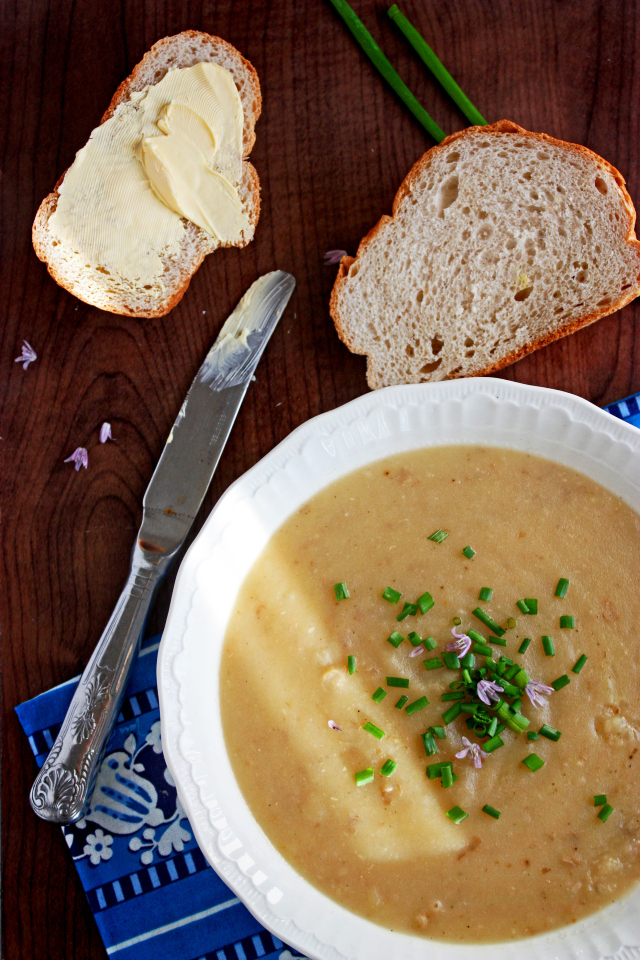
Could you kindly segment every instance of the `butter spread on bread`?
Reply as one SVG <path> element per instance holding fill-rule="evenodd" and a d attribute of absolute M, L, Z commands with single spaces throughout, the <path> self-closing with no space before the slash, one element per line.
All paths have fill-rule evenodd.
<path fill-rule="evenodd" d="M 191 30 L 158 42 L 118 89 L 105 116 L 56 187 L 40 206 L 33 227 L 34 248 L 58 283 L 87 302 L 114 312 L 140 316 L 162 316 L 182 297 L 191 277 L 206 254 L 222 246 L 243 246 L 252 239 L 259 213 L 259 184 L 256 172 L 246 158 L 255 140 L 254 127 L 260 112 L 260 88 L 255 70 L 232 46 L 221 39 Z"/>
<path fill-rule="evenodd" d="M 526 130 L 508 120 L 489 126 L 470 127 L 449 137 L 418 160 L 399 189 L 393 205 L 393 217 L 384 216 L 360 243 L 356 258 L 343 257 L 331 298 L 331 313 L 340 337 L 353 352 L 368 355 L 367 378 L 371 387 L 489 374 L 542 346 L 622 307 L 640 293 L 640 245 L 635 236 L 635 211 L 619 171 L 589 149 Z"/>
<path fill-rule="evenodd" d="M 48 224 L 51 234 L 91 264 L 124 276 L 137 285 L 153 284 L 163 289 L 161 253 L 177 250 L 185 231 L 181 218 L 189 219 L 224 243 L 237 241 L 248 224 L 247 215 L 243 213 L 237 188 L 241 176 L 243 111 L 241 101 L 231 75 L 219 65 L 201 62 L 193 67 L 169 71 L 159 83 L 133 95 L 128 103 L 117 108 L 113 116 L 94 130 L 86 146 L 79 151 L 60 188 L 57 207 Z"/>

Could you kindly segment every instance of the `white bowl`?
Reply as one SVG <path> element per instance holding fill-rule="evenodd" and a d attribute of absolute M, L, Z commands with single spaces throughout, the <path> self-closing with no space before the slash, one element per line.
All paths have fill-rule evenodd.
<path fill-rule="evenodd" d="M 282 858 L 254 819 L 238 787 L 225 748 L 220 716 L 218 676 L 222 643 L 235 597 L 249 570 L 273 533 L 291 513 L 328 483 L 369 462 L 409 449 L 450 444 L 480 444 L 512 448 L 543 456 L 583 472 L 617 494 L 640 513 L 640 431 L 579 398 L 562 392 L 486 378 L 394 387 L 373 392 L 305 423 L 230 487 L 218 503 L 181 564 L 158 657 L 158 676 L 164 754 L 195 835 L 208 862 L 267 929 L 314 960 L 516 960 L 596 960 L 616 954 L 620 960 L 640 959 L 640 888 L 606 909 L 562 930 L 518 941 L 477 946 L 448 944 L 387 930 L 348 911 L 310 885 Z"/>

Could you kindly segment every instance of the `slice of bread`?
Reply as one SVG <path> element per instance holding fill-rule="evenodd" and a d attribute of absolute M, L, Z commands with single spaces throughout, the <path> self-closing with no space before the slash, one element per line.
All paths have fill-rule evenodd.
<path fill-rule="evenodd" d="M 368 356 L 367 377 L 371 389 L 398 383 L 424 382 L 492 373 L 542 346 L 622 307 L 640 293 L 640 245 L 635 236 L 635 211 L 620 172 L 589 149 L 535 133 L 504 120 L 493 125 L 472 127 L 450 136 L 416 162 L 396 194 L 392 217 L 384 216 L 359 245 L 356 258 L 343 257 L 331 296 L 331 313 L 339 335 L 351 351 Z"/>
<path fill-rule="evenodd" d="M 58 189 L 65 178 L 63 174 L 52 193 L 45 198 L 38 209 L 33 226 L 33 243 L 37 256 L 46 263 L 50 274 L 60 285 L 85 302 L 114 313 L 143 317 L 157 317 L 167 314 L 184 295 L 191 278 L 207 254 L 223 245 L 214 237 L 189 221 L 183 220 L 185 233 L 178 252 L 162 257 L 164 291 L 161 296 L 131 284 L 125 277 L 108 274 L 98 266 L 92 267 L 79 262 L 49 231 L 48 222 L 58 203 Z M 254 127 L 261 110 L 261 96 L 258 76 L 252 65 L 232 46 L 222 39 L 195 31 L 186 31 L 180 34 L 160 40 L 146 54 L 130 75 L 118 88 L 101 122 L 109 120 L 118 107 L 130 101 L 131 95 L 159 82 L 170 69 L 190 67 L 204 61 L 215 63 L 229 71 L 239 92 L 244 113 L 243 144 L 244 159 L 248 156 L 255 141 Z M 253 237 L 260 210 L 260 186 L 255 168 L 245 159 L 242 165 L 242 178 L 238 189 L 243 209 L 249 219 L 249 229 L 245 231 L 238 246 L 245 246 Z"/>

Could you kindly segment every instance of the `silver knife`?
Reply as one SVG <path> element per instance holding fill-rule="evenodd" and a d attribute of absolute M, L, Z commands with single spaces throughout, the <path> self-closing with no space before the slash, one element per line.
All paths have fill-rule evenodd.
<path fill-rule="evenodd" d="M 134 549 L 129 577 L 111 617 L 80 680 L 61 729 L 33 785 L 29 798 L 36 815 L 55 824 L 69 824 L 79 819 L 91 796 L 95 778 L 120 708 L 132 668 L 136 660 L 143 628 L 154 592 L 183 543 L 205 495 L 258 361 L 296 285 L 293 276 L 277 270 L 255 281 L 225 323 L 194 380 L 171 431 L 144 497 L 142 523 Z"/>

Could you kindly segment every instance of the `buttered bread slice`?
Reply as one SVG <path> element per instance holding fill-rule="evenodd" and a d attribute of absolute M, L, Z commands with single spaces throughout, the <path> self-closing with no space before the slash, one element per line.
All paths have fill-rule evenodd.
<path fill-rule="evenodd" d="M 620 173 L 592 151 L 542 134 L 531 133 L 506 120 L 490 126 L 472 127 L 449 137 L 415 163 L 395 197 L 392 217 L 384 216 L 360 244 L 356 258 L 343 257 L 331 298 L 331 313 L 340 337 L 353 352 L 368 355 L 367 377 L 370 387 L 490 374 L 542 346 L 622 307 L 640 293 L 640 245 L 635 236 L 635 211 Z"/>
<path fill-rule="evenodd" d="M 164 316 L 181 298 L 205 255 L 222 246 L 244 246 L 252 239 L 259 213 L 259 182 L 255 169 L 246 159 L 255 141 L 254 127 L 262 104 L 256 70 L 229 43 L 207 34 L 189 31 L 157 42 L 119 88 L 101 122 L 53 191 L 40 205 L 33 227 L 34 248 L 57 282 L 85 302 L 115 313 L 147 317 Z"/>

